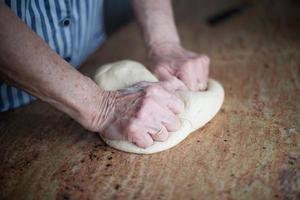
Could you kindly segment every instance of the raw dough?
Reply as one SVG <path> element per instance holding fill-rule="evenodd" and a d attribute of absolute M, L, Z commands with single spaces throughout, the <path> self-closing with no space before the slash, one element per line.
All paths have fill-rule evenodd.
<path fill-rule="evenodd" d="M 140 154 L 150 154 L 166 150 L 175 146 L 186 138 L 191 133 L 195 130 L 203 126 L 214 117 L 221 107 L 224 99 L 224 91 L 221 85 L 216 80 L 209 79 L 208 90 L 204 92 L 196 92 L 182 91 L 177 93 L 182 97 L 185 104 L 185 111 L 179 115 L 181 122 L 181 128 L 175 132 L 171 132 L 167 141 L 163 142 L 156 142 L 151 146 L 145 149 L 139 147 L 126 141 L 120 140 L 111 140 L 104 138 L 102 138 L 108 145 L 116 149 L 128 152 Z M 125 88 L 135 83 L 142 81 L 147 81 L 156 82 L 159 80 L 141 64 L 137 62 L 128 60 L 121 61 L 105 65 L 99 68 L 96 73 L 94 78 L 97 84 L 104 90 L 116 90 Z"/>

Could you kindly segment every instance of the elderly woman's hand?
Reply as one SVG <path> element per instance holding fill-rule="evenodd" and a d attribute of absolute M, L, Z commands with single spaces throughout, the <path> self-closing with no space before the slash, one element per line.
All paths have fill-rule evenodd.
<path fill-rule="evenodd" d="M 91 129 L 100 133 L 105 138 L 117 140 L 126 140 L 133 143 L 142 148 L 146 148 L 152 145 L 154 141 L 165 141 L 168 137 L 168 131 L 175 131 L 180 128 L 180 123 L 179 119 L 176 115 L 184 110 L 184 104 L 174 93 L 168 92 L 177 89 L 176 83 L 171 85 L 163 82 L 157 83 L 141 82 L 130 87 L 116 92 L 109 92 L 109 98 L 113 99 L 111 109 L 100 109 L 99 116 L 93 121 Z M 108 101 L 103 101 L 102 107 L 106 107 Z M 107 110 L 104 113 L 103 110 Z M 97 124 L 101 122 L 103 124 Z"/>
<path fill-rule="evenodd" d="M 161 44 L 153 45 L 149 51 L 150 69 L 160 80 L 165 81 L 172 80 L 172 81 L 176 80 L 179 82 L 183 82 L 184 84 L 189 90 L 193 91 L 206 90 L 207 86 L 209 71 L 209 57 L 203 54 L 199 54 L 186 50 L 176 43 L 163 43 Z M 187 89 L 182 86 L 181 89 Z"/>

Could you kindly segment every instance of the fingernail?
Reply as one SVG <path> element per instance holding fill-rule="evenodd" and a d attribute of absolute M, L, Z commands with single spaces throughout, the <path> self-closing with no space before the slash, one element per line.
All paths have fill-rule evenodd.
<path fill-rule="evenodd" d="M 200 83 L 199 86 L 199 90 L 205 90 L 207 88 L 207 84 L 205 83 Z"/>

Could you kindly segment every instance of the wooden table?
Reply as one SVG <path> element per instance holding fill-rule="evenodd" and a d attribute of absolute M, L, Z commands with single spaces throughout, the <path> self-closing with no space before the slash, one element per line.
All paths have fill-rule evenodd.
<path fill-rule="evenodd" d="M 240 15 L 215 26 L 208 26 L 204 20 L 209 14 L 198 1 L 192 1 L 188 4 L 178 0 L 175 5 L 179 28 L 183 43 L 189 49 L 206 52 L 211 58 L 211 76 L 220 81 L 224 86 L 226 95 L 224 104 L 219 114 L 205 127 L 195 132 L 173 149 L 153 155 L 139 155 L 123 153 L 106 146 L 97 135 L 88 132 L 67 116 L 40 101 L 16 110 L 0 114 L 0 199 L 217 199 L 300 199 L 300 42 L 299 3 L 292 1 L 256 1 Z M 103 63 L 126 59 L 132 59 L 144 62 L 145 52 L 136 25 L 132 23 L 110 38 L 103 47 L 81 69 L 85 74 L 92 75 L 97 67 Z"/>

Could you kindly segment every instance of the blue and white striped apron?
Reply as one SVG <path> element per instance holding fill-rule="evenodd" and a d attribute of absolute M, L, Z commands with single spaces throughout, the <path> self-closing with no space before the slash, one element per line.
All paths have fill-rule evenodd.
<path fill-rule="evenodd" d="M 103 0 L 21 0 L 0 0 L 4 2 L 16 15 L 36 33 L 59 55 L 75 67 L 77 67 L 92 53 L 103 43 L 105 36 L 103 17 Z M 0 80 L 0 110 L 1 112 L 24 105 L 36 99 L 36 98 L 23 91 L 9 85 Z"/>

